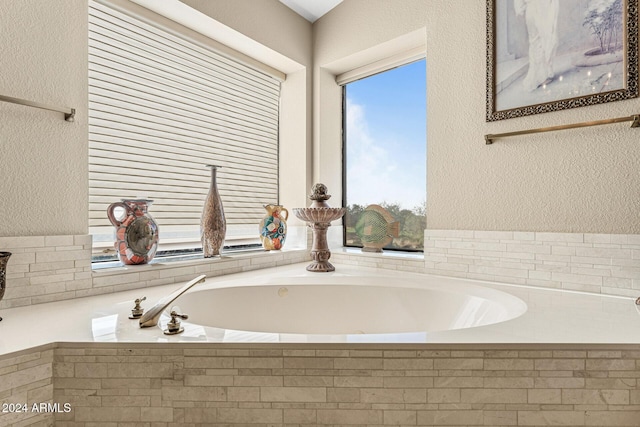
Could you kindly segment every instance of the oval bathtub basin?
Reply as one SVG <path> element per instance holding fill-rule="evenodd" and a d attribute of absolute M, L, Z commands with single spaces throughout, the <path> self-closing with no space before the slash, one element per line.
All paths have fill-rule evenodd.
<path fill-rule="evenodd" d="M 317 284 L 315 279 L 305 283 L 306 277 L 300 277 L 292 280 L 279 280 L 279 284 L 269 284 L 193 290 L 180 297 L 175 303 L 183 312 L 188 314 L 190 323 L 224 329 L 271 333 L 310 334 L 377 334 L 440 331 L 476 327 L 507 321 L 523 314 L 527 308 L 526 304 L 517 297 L 497 290 L 474 285 L 448 283 L 443 289 L 411 283 L 399 286 L 362 285 L 363 278 L 340 278 L 340 284 Z"/>

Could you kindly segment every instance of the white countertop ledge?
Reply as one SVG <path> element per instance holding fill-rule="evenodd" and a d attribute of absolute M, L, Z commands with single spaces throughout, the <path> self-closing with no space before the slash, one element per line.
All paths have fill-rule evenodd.
<path fill-rule="evenodd" d="M 356 345 L 360 343 L 493 343 L 640 344 L 640 310 L 632 298 L 502 284 L 335 264 L 337 271 L 330 273 L 310 273 L 305 270 L 306 263 L 208 278 L 204 285 L 195 286 L 223 287 L 265 284 L 270 281 L 301 276 L 326 279 L 327 284 L 331 284 L 334 277 L 346 276 L 367 277 L 388 277 L 390 281 L 405 278 L 443 286 L 458 281 L 496 289 L 518 297 L 527 304 L 527 311 L 523 315 L 508 321 L 486 326 L 438 332 L 387 334 L 323 335 L 264 333 L 230 330 L 197 325 L 197 319 L 182 321 L 186 331 L 179 335 L 165 336 L 161 330 L 169 319 L 164 314 L 158 327 L 140 328 L 137 320 L 128 319 L 136 298 L 146 296 L 143 308 L 149 309 L 160 299 L 183 285 L 175 284 L 10 309 L 0 310 L 0 356 L 55 342 L 188 343 L 240 343 L 244 342 L 287 343 L 344 343 Z"/>

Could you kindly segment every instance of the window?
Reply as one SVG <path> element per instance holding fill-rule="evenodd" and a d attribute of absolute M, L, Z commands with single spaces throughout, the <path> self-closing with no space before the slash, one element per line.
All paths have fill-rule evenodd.
<path fill-rule="evenodd" d="M 224 206 L 227 225 L 225 247 L 260 244 L 257 226 L 264 214 L 263 204 L 278 204 L 278 135 L 280 80 L 184 37 L 97 2 L 89 2 L 89 184 L 90 189 L 89 230 L 97 250 L 113 248 L 114 228 L 107 219 L 106 210 L 111 203 L 126 199 L 145 198 L 155 200 L 148 210 L 160 227 L 159 251 L 200 248 L 200 218 L 211 178 L 208 163 L 222 166 L 217 175 L 218 186 Z"/>
<path fill-rule="evenodd" d="M 426 225 L 426 63 L 424 59 L 348 83 L 343 86 L 344 160 L 344 206 L 348 207 L 344 219 L 344 246 L 367 247 L 371 241 L 386 243 L 385 248 L 410 251 L 422 251 L 424 246 L 424 229 Z M 390 242 L 388 236 L 395 236 Z"/>

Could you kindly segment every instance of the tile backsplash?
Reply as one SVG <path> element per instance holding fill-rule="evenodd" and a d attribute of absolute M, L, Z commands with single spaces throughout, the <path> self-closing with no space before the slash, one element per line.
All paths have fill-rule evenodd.
<path fill-rule="evenodd" d="M 241 253 L 219 258 L 171 262 L 157 262 L 146 265 L 125 266 L 106 269 L 92 270 L 91 262 L 92 248 L 92 239 L 90 235 L 66 235 L 59 236 L 0 237 L 0 251 L 7 251 L 12 253 L 7 266 L 7 278 L 6 291 L 3 299 L 0 303 L 0 309 L 57 301 L 188 281 L 201 274 L 215 276 L 302 262 L 308 259 L 308 252 L 305 248 L 279 252 L 263 252 Z"/>
<path fill-rule="evenodd" d="M 400 256 L 392 252 L 381 254 L 362 253 L 354 249 L 332 248 L 331 262 L 336 263 L 518 284 L 636 297 L 640 295 L 640 235 L 456 230 L 425 230 L 424 256 L 417 254 Z M 55 236 L 0 237 L 0 250 L 12 252 L 7 269 L 7 290 L 0 304 L 1 309 L 109 293 L 125 290 L 183 282 L 201 274 L 216 276 L 307 261 L 310 257 L 307 249 L 284 250 L 280 252 L 256 252 L 235 254 L 214 259 L 205 259 L 91 270 L 92 239 L 90 235 L 64 235 Z"/>
<path fill-rule="evenodd" d="M 562 233 L 493 231 L 447 230 L 425 230 L 425 272 L 434 274 L 517 284 L 635 297 L 640 296 L 640 235 L 618 234 Z"/>

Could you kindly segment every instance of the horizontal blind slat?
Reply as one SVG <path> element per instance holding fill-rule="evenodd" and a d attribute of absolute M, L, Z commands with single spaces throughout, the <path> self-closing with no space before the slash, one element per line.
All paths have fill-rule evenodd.
<path fill-rule="evenodd" d="M 123 198 L 147 197 L 155 200 L 149 209 L 162 230 L 163 225 L 173 230 L 186 230 L 190 240 L 198 228 L 204 202 L 210 183 L 210 170 L 203 165 L 213 163 L 223 166 L 217 173 L 218 188 L 222 198 L 227 222 L 231 227 L 254 228 L 264 215 L 263 204 L 277 203 L 278 183 L 278 117 L 280 83 L 263 73 L 152 26 L 101 4 L 90 2 L 89 36 L 89 168 L 90 190 L 89 223 L 92 231 L 111 234 L 113 228 L 106 218 L 106 207 Z"/>

